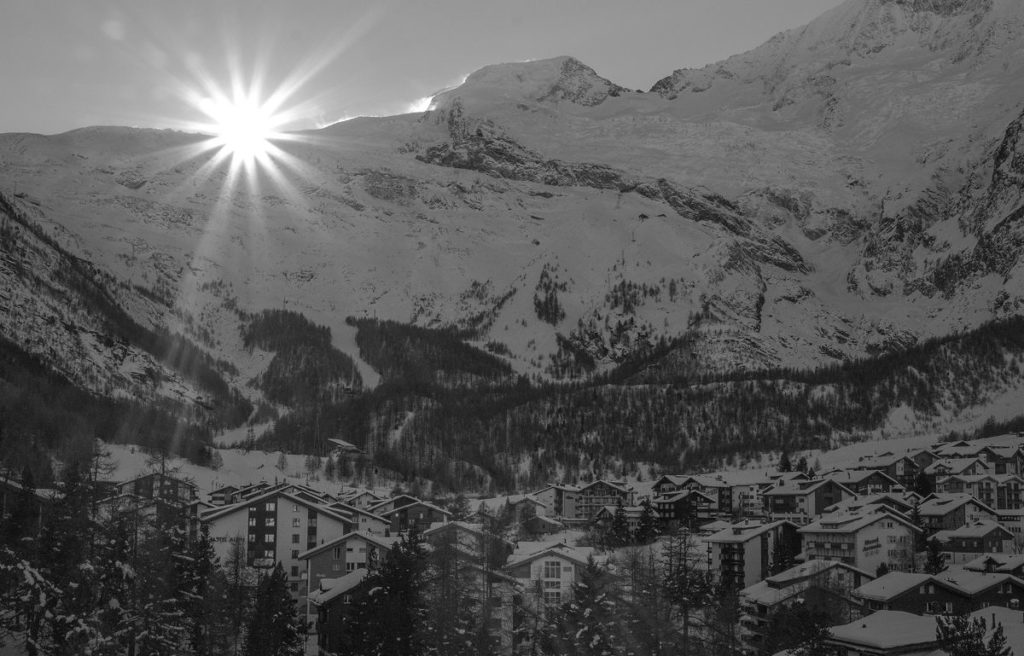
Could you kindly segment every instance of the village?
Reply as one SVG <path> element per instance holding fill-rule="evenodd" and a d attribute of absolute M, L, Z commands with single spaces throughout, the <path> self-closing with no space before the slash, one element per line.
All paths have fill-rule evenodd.
<path fill-rule="evenodd" d="M 462 578 L 488 613 L 488 629 L 502 654 L 525 653 L 522 625 L 572 601 L 582 571 L 593 566 L 625 581 L 638 549 L 658 556 L 665 540 L 683 546 L 685 566 L 719 590 L 734 592 L 740 609 L 734 631 L 741 653 L 771 654 L 773 621 L 795 607 L 828 608 L 832 621 L 823 644 L 837 656 L 933 653 L 937 649 L 936 616 L 973 614 L 1001 626 L 1011 644 L 1024 644 L 1024 436 L 1014 434 L 988 440 L 944 442 L 902 452 L 884 451 L 861 457 L 850 466 L 815 472 L 803 459 L 794 465 L 784 458 L 775 471 L 736 470 L 689 475 L 663 475 L 645 484 L 606 480 L 552 484 L 529 493 L 488 500 L 418 498 L 396 489 L 392 494 L 340 485 L 334 492 L 296 482 L 261 482 L 202 491 L 184 477 L 157 471 L 111 485 L 109 496 L 98 503 L 99 515 L 163 516 L 181 524 L 190 534 L 207 533 L 220 562 L 241 558 L 257 573 L 280 567 L 306 629 L 307 653 L 336 654 L 350 629 L 346 606 L 401 540 L 414 533 L 429 550 L 450 549 Z M 4 517 L 21 488 L 8 479 L 1 484 Z M 38 489 L 39 514 L 44 515 L 54 493 Z"/>

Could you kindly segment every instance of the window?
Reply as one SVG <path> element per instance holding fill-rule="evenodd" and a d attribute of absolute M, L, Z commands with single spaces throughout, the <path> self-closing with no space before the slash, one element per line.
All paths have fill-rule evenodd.
<path fill-rule="evenodd" d="M 276 537 L 274 533 L 266 533 L 264 538 L 264 542 L 271 543 L 275 542 Z"/>
<path fill-rule="evenodd" d="M 299 511 L 299 507 L 298 504 L 293 504 L 292 507 L 292 512 L 297 512 Z"/>
<path fill-rule="evenodd" d="M 272 516 L 267 518 L 265 523 L 267 527 L 274 527 L 276 524 L 276 518 Z"/>
<path fill-rule="evenodd" d="M 300 538 L 299 534 L 292 534 L 292 543 L 295 544 L 299 544 L 300 542 Z"/>
<path fill-rule="evenodd" d="M 944 612 L 948 614 L 953 612 L 953 606 L 952 602 L 946 602 L 944 606 Z"/>
<path fill-rule="evenodd" d="M 543 576 L 545 578 L 560 578 L 561 574 L 561 566 L 559 561 L 545 561 L 544 565 Z"/>
<path fill-rule="evenodd" d="M 275 512 L 276 510 L 276 502 L 267 502 L 265 505 L 265 511 L 270 512 Z"/>
<path fill-rule="evenodd" d="M 273 559 L 275 555 L 274 551 L 272 550 L 264 550 L 263 555 L 264 558 Z"/>
<path fill-rule="evenodd" d="M 292 519 L 292 527 L 300 527 L 301 525 L 301 520 L 299 517 L 295 517 L 293 518 Z"/>
<path fill-rule="evenodd" d="M 298 566 L 291 566 L 291 576 L 296 577 L 299 575 L 298 568 L 299 570 Z"/>
<path fill-rule="evenodd" d="M 561 595 L 560 591 L 556 590 L 544 590 L 543 597 L 545 605 L 552 606 L 557 605 L 561 603 Z"/>
<path fill-rule="evenodd" d="M 340 571 L 341 565 L 340 563 L 332 563 L 331 567 L 332 571 Z"/>
<path fill-rule="evenodd" d="M 356 566 L 357 564 L 353 562 L 347 562 L 346 565 L 346 570 L 347 572 L 351 572 L 356 570 Z"/>
<path fill-rule="evenodd" d="M 544 589 L 561 589 L 561 581 L 557 580 L 549 580 L 544 582 Z"/>
<path fill-rule="evenodd" d="M 291 553 L 291 558 L 294 560 L 298 559 L 299 555 L 299 551 L 297 550 L 292 550 Z"/>
<path fill-rule="evenodd" d="M 333 555 L 333 560 L 340 560 L 341 558 L 341 547 L 334 547 L 333 550 L 332 557 Z"/>
<path fill-rule="evenodd" d="M 249 516 L 249 526 L 253 527 L 256 526 L 256 518 L 255 516 L 251 516 L 250 518 Z"/>

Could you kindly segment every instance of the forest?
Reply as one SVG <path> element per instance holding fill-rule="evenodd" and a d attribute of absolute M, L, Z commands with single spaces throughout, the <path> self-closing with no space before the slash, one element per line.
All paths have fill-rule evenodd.
<path fill-rule="evenodd" d="M 384 384 L 361 395 L 319 408 L 320 430 L 334 431 L 371 453 L 375 461 L 400 473 L 405 479 L 432 479 L 442 490 L 487 487 L 500 491 L 526 489 L 554 480 L 637 474 L 650 465 L 649 473 L 701 471 L 757 459 L 763 452 L 832 447 L 846 441 L 855 441 L 884 428 L 890 412 L 905 407 L 927 422 L 944 409 L 953 412 L 983 403 L 992 394 L 1019 379 L 1024 351 L 1024 318 L 1013 318 L 986 324 L 970 332 L 920 343 L 901 352 L 810 370 L 770 370 L 711 376 L 677 374 L 661 363 L 679 360 L 678 351 L 689 343 L 684 339 L 660 345 L 642 358 L 591 381 L 560 384 L 533 383 L 521 378 L 469 389 L 447 386 L 427 379 L 416 369 L 406 379 L 405 370 L 427 359 L 416 352 L 424 344 L 451 369 L 480 356 L 464 344 L 450 349 L 451 335 L 416 327 L 417 340 L 405 340 L 398 355 L 389 355 L 385 348 L 362 352 L 362 356 L 389 373 Z M 310 444 L 308 427 L 288 423 L 289 444 L 297 448 Z"/>

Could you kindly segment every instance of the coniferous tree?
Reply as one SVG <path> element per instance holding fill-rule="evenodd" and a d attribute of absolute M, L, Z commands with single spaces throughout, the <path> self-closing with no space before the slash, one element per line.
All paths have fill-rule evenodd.
<path fill-rule="evenodd" d="M 287 575 L 279 562 L 272 571 L 261 580 L 256 591 L 253 613 L 248 625 L 246 639 L 245 656 L 299 656 L 303 650 L 301 628 L 295 604 L 288 589 Z"/>
<path fill-rule="evenodd" d="M 35 484 L 31 469 L 25 466 L 22 471 L 19 490 L 0 529 L 0 540 L 17 553 L 24 554 L 29 547 L 22 543 L 22 539 L 32 537 L 38 529 L 39 509 L 39 502 L 35 495 Z"/>
<path fill-rule="evenodd" d="M 638 544 L 644 545 L 654 541 L 658 534 L 657 516 L 649 499 L 646 498 L 641 501 L 641 513 L 636 533 L 635 540 Z"/>
<path fill-rule="evenodd" d="M 945 556 L 942 552 L 939 540 L 933 537 L 927 544 L 927 552 L 925 566 L 925 572 L 934 575 L 939 573 L 946 569 L 945 560 Z"/>
<path fill-rule="evenodd" d="M 785 473 L 791 472 L 793 468 L 788 452 L 784 451 L 783 452 L 779 462 L 778 468 L 778 472 Z"/>
<path fill-rule="evenodd" d="M 578 570 L 578 578 L 572 589 L 572 599 L 552 615 L 542 633 L 541 643 L 548 653 L 570 656 L 612 656 L 626 653 L 629 643 L 623 623 L 617 587 L 606 569 L 597 565 L 591 557 L 586 565 Z"/>
<path fill-rule="evenodd" d="M 682 529 L 670 537 L 665 546 L 662 557 L 662 585 L 666 600 L 676 609 L 682 628 L 680 647 L 682 653 L 689 653 L 690 630 L 695 614 L 702 609 L 710 606 L 715 595 L 714 585 L 710 574 L 699 562 L 701 556 L 689 531 Z"/>
<path fill-rule="evenodd" d="M 934 492 L 934 487 L 928 475 L 922 469 L 915 478 L 913 489 L 912 491 L 923 497 L 927 497 Z"/>
<path fill-rule="evenodd" d="M 955 615 L 953 616 L 937 616 L 936 636 L 939 642 L 939 647 L 951 656 L 1011 656 L 1012 652 L 1008 645 L 1001 625 L 994 627 L 993 634 L 986 643 L 987 624 L 983 616 L 973 619 L 966 615 Z"/>
<path fill-rule="evenodd" d="M 630 543 L 632 537 L 629 528 L 628 521 L 621 498 L 617 502 L 612 520 L 609 525 L 607 539 L 609 546 L 616 547 L 624 546 Z"/>
<path fill-rule="evenodd" d="M 344 652 L 356 656 L 375 656 L 382 653 L 391 656 L 419 656 L 426 651 L 425 639 L 428 630 L 425 625 L 427 614 L 423 595 L 426 554 L 420 535 L 414 530 L 402 537 L 374 573 L 369 574 L 351 604 L 346 624 L 349 628 L 344 635 Z"/>

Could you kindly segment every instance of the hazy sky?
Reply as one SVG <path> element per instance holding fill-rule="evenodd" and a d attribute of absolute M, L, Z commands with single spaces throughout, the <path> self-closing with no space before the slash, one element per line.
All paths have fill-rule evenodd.
<path fill-rule="evenodd" d="M 93 124 L 180 128 L 203 117 L 185 98 L 209 95 L 202 83 L 228 89 L 232 75 L 248 83 L 255 74 L 262 74 L 264 95 L 290 81 L 289 105 L 296 105 L 294 128 L 314 127 L 353 115 L 402 113 L 415 101 L 454 83 L 478 68 L 491 63 L 573 55 L 619 85 L 645 89 L 677 68 L 701 66 L 754 47 L 780 31 L 802 25 L 842 0 L 407 0 L 403 1 L 297 0 L 266 2 L 251 0 L 130 0 L 4 0 L 0 30 L 0 132 L 54 133 Z"/>

